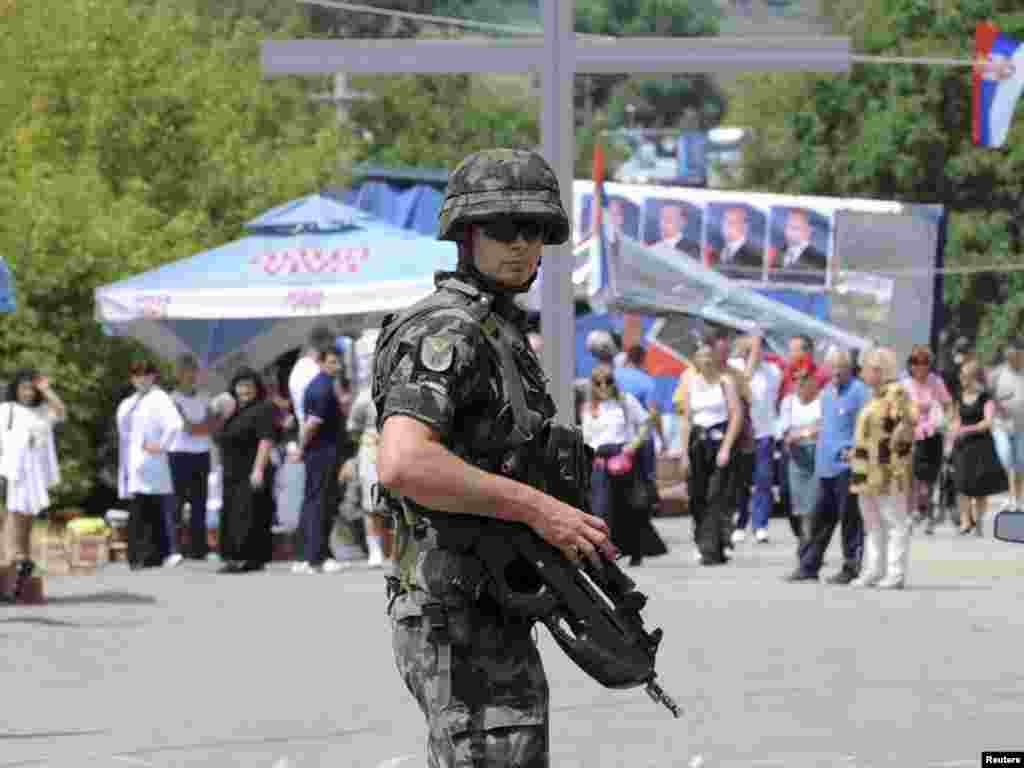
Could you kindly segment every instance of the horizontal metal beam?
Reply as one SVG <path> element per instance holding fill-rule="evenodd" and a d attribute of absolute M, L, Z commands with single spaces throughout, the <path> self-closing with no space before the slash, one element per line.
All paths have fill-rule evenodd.
<path fill-rule="evenodd" d="M 482 40 L 418 40 L 396 39 L 352 40 L 273 40 L 263 42 L 261 56 L 264 76 L 328 74 L 338 72 L 367 74 L 509 73 L 523 73 L 539 69 L 543 64 L 543 40 L 539 38 L 524 40 L 520 38 L 513 42 Z"/>
<path fill-rule="evenodd" d="M 844 72 L 852 64 L 848 37 L 754 38 L 634 38 L 610 40 L 576 40 L 570 55 L 576 74 L 666 74 L 690 72 L 731 73 L 746 71 L 795 71 Z M 394 74 L 401 73 L 522 73 L 541 70 L 544 62 L 542 38 L 519 38 L 514 41 L 490 40 L 419 40 L 397 39 L 354 40 L 266 40 L 262 46 L 262 64 L 264 76 L 328 74 L 333 72 Z"/>
<path fill-rule="evenodd" d="M 745 38 L 723 37 L 697 38 L 642 38 L 632 37 L 613 40 L 577 40 L 575 47 L 576 72 L 583 74 L 667 74 L 688 72 L 723 73 L 770 71 L 842 72 L 849 70 L 851 62 L 849 37 L 795 37 Z"/>

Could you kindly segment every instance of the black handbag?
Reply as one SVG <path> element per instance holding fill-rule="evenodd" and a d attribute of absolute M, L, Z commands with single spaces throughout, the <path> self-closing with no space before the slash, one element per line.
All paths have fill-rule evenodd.
<path fill-rule="evenodd" d="M 634 470 L 631 486 L 627 495 L 627 503 L 630 509 L 637 512 L 647 513 L 652 510 L 658 501 L 657 488 L 638 471 Z"/>
<path fill-rule="evenodd" d="M 912 470 L 914 478 L 924 483 L 931 484 L 937 480 L 942 465 L 943 455 L 943 439 L 941 434 L 936 434 L 915 442 L 913 449 L 913 466 Z"/>

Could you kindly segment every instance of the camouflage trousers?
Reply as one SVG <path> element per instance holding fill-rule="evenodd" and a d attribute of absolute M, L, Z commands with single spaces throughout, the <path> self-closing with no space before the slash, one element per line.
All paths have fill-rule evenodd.
<path fill-rule="evenodd" d="M 428 722 L 428 765 L 432 768 L 549 768 L 548 684 L 528 623 L 507 623 L 470 605 L 452 614 L 450 621 L 459 625 L 457 642 L 452 643 L 448 702 L 438 700 L 445 687 L 439 673 L 439 647 L 430 636 L 429 624 L 423 615 L 422 605 L 427 598 L 426 592 L 416 591 L 397 596 L 390 609 L 394 653 L 398 670 Z"/>

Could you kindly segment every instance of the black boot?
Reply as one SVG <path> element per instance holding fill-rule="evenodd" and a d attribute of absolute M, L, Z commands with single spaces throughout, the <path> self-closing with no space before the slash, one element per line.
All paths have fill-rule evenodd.
<path fill-rule="evenodd" d="M 22 597 L 26 587 L 30 580 L 35 568 L 34 562 L 30 560 L 20 560 L 16 566 L 16 574 L 14 586 L 10 594 L 11 602 L 16 602 Z"/>

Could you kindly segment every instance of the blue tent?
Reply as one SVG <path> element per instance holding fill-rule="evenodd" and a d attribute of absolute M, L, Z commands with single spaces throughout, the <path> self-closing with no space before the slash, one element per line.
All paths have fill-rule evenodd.
<path fill-rule="evenodd" d="M 383 315 L 405 307 L 432 291 L 434 271 L 453 268 L 457 256 L 454 245 L 400 229 L 335 200 L 315 195 L 274 208 L 246 225 L 253 233 L 239 240 L 95 290 L 97 319 L 113 334 L 132 336 L 168 359 L 186 352 L 195 354 L 219 382 L 242 364 L 263 367 L 282 353 L 301 344 L 313 325 L 326 322 L 335 332 L 357 334 L 365 327 L 378 323 Z"/>

